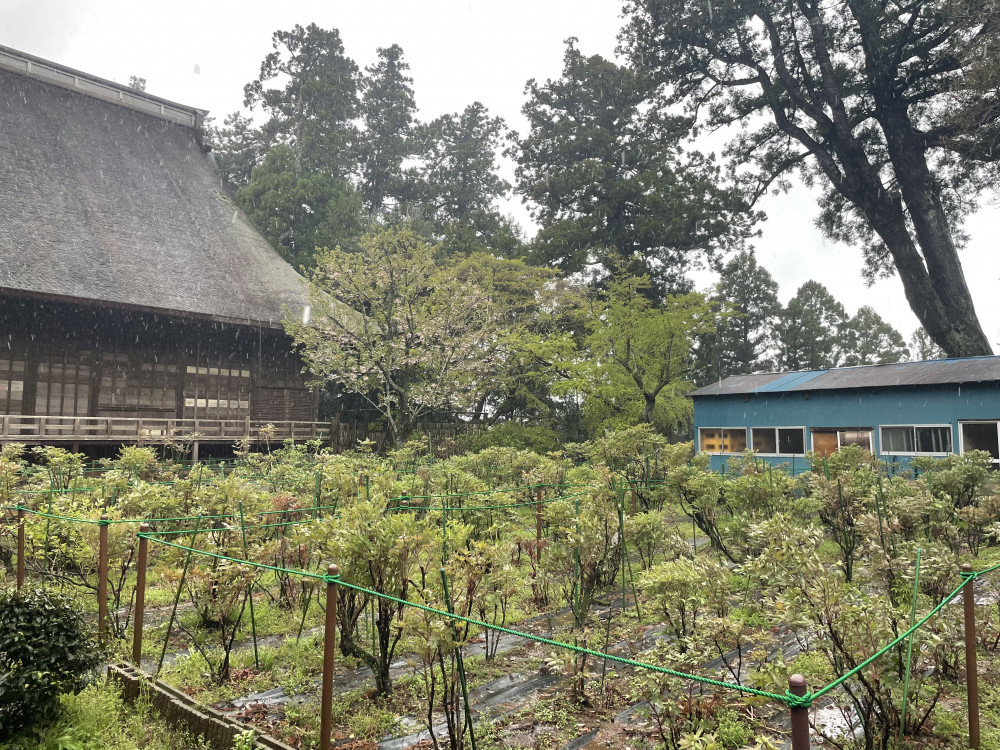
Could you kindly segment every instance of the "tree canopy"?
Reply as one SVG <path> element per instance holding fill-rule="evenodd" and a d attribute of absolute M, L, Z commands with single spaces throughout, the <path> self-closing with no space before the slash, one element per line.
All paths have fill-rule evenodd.
<path fill-rule="evenodd" d="M 785 370 L 811 370 L 835 367 L 839 363 L 842 331 L 848 317 L 844 308 L 829 292 L 824 285 L 814 281 L 808 281 L 800 287 L 796 294 L 781 313 L 775 330 L 778 366 Z"/>
<path fill-rule="evenodd" d="M 679 144 L 688 131 L 686 120 L 646 106 L 653 88 L 642 72 L 597 56 L 584 56 L 572 38 L 567 41 L 561 78 L 540 83 L 531 79 L 525 88 L 529 99 L 521 109 L 529 122 L 529 130 L 510 152 L 517 160 L 517 187 L 542 227 L 533 245 L 533 259 L 574 274 L 598 263 L 606 270 L 625 260 L 634 276 L 649 275 L 655 295 L 691 289 L 684 272 L 706 254 L 748 235 L 751 217 L 737 193 L 720 187 L 719 169 L 710 158 L 695 151 L 684 153 Z"/>
<path fill-rule="evenodd" d="M 643 422 L 652 424 L 664 431 L 674 429 L 689 418 L 691 406 L 687 394 L 691 388 L 692 344 L 695 336 L 710 329 L 714 323 L 714 306 L 698 293 L 668 296 L 656 307 L 649 301 L 646 289 L 650 283 L 649 278 L 626 275 L 615 280 L 594 301 L 588 320 L 588 334 L 585 341 L 587 358 L 582 360 L 580 388 L 588 395 L 585 411 L 592 425 L 625 426 Z"/>

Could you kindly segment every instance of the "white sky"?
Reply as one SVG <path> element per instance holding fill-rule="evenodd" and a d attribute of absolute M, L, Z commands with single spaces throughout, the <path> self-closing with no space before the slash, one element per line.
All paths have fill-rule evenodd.
<path fill-rule="evenodd" d="M 614 56 L 621 0 L 288 0 L 281 2 L 253 0 L 145 0 L 0 0 L 0 43 L 106 79 L 127 83 L 132 74 L 146 79 L 148 93 L 209 110 L 218 120 L 242 106 L 242 87 L 257 75 L 262 58 L 271 50 L 271 33 L 297 24 L 339 29 L 348 54 L 361 68 L 375 61 L 376 48 L 399 43 L 411 68 L 420 119 L 429 120 L 478 100 L 522 133 L 526 125 L 520 114 L 526 80 L 556 78 L 560 71 L 565 38 L 576 35 L 582 53 Z M 814 224 L 817 211 L 813 198 L 804 187 L 767 199 L 763 206 L 770 219 L 762 225 L 763 236 L 754 242 L 759 260 L 778 281 L 785 302 L 810 278 L 823 282 L 851 313 L 864 303 L 872 306 L 908 338 L 917 325 L 895 276 L 866 289 L 860 275 L 861 251 L 825 239 Z M 984 330 L 996 350 L 1000 352 L 1000 268 L 994 252 L 1000 230 L 1000 209 L 994 196 L 988 196 L 983 209 L 966 224 L 972 240 L 961 257 Z M 533 231 L 526 209 L 514 197 L 505 208 Z M 708 286 L 712 278 L 703 274 L 697 283 Z M 506 177 L 512 178 L 512 166 L 505 166 Z"/>

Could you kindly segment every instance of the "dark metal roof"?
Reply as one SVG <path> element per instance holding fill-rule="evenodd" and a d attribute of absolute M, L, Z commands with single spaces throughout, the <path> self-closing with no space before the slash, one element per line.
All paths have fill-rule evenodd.
<path fill-rule="evenodd" d="M 750 394 L 867 388 L 890 388 L 894 387 L 1000 381 L 1000 356 L 948 359 L 785 373 L 772 373 L 731 376 L 719 382 L 694 391 L 691 395 L 695 397 L 705 397 Z"/>
<path fill-rule="evenodd" d="M 286 306 L 295 314 L 308 302 L 304 280 L 281 258 L 226 195 L 211 155 L 202 150 L 200 130 L 175 117 L 112 101 L 113 97 L 50 80 L 53 71 L 80 76 L 48 62 L 43 76 L 37 63 L 18 73 L 0 66 L 0 292 L 20 293 L 199 316 L 221 320 L 279 326 Z"/>

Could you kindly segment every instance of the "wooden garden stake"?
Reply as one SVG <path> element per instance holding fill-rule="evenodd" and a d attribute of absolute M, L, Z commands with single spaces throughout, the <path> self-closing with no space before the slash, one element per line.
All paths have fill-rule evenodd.
<path fill-rule="evenodd" d="M 106 636 L 107 606 L 108 558 L 108 517 L 102 513 L 99 523 L 98 583 L 98 603 L 99 607 L 98 620 L 98 638 L 103 642 Z"/>
<path fill-rule="evenodd" d="M 974 583 L 973 571 L 970 564 L 964 564 L 962 570 L 965 580 L 963 591 L 965 642 L 967 681 L 969 732 L 969 747 L 978 750 L 980 742 L 979 696 L 976 645 L 976 637 Z"/>
<path fill-rule="evenodd" d="M 144 620 L 144 602 L 146 587 L 146 579 L 148 552 L 148 541 L 144 534 L 148 533 L 150 529 L 149 524 L 143 522 L 140 526 L 140 533 L 138 545 L 137 576 L 133 634 L 132 663 L 137 668 L 141 668 L 142 637 Z"/>
<path fill-rule="evenodd" d="M 791 723 L 791 750 L 810 750 L 808 714 L 808 707 L 791 707 L 790 711 Z M 806 680 L 801 674 L 792 674 L 789 679 L 789 693 L 798 696 L 804 696 L 806 692 Z"/>
<path fill-rule="evenodd" d="M 25 510 L 22 508 L 18 508 L 17 554 L 17 590 L 23 587 L 25 579 Z"/>
<path fill-rule="evenodd" d="M 321 704 L 321 719 L 320 750 L 329 750 L 331 741 L 332 723 L 333 675 L 335 656 L 336 626 L 336 614 L 338 589 L 335 577 L 339 575 L 339 567 L 331 563 L 328 567 L 327 576 L 327 594 L 325 620 Z"/>

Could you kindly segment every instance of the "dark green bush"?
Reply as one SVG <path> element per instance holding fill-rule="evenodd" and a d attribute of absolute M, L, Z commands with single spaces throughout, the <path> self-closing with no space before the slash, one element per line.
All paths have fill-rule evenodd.
<path fill-rule="evenodd" d="M 514 422 L 502 422 L 484 430 L 461 436 L 459 440 L 460 446 L 469 452 L 476 453 L 495 447 L 502 447 L 532 451 L 543 455 L 561 449 L 558 434 L 555 430 L 540 426 L 526 425 Z"/>
<path fill-rule="evenodd" d="M 87 674 L 102 661 L 101 650 L 89 635 L 89 627 L 77 609 L 67 597 L 41 588 L 27 588 L 20 591 L 0 591 L 0 740 L 10 737 L 25 727 L 36 726 L 40 721 L 51 718 L 58 712 L 60 693 L 76 693 L 85 686 Z"/>

